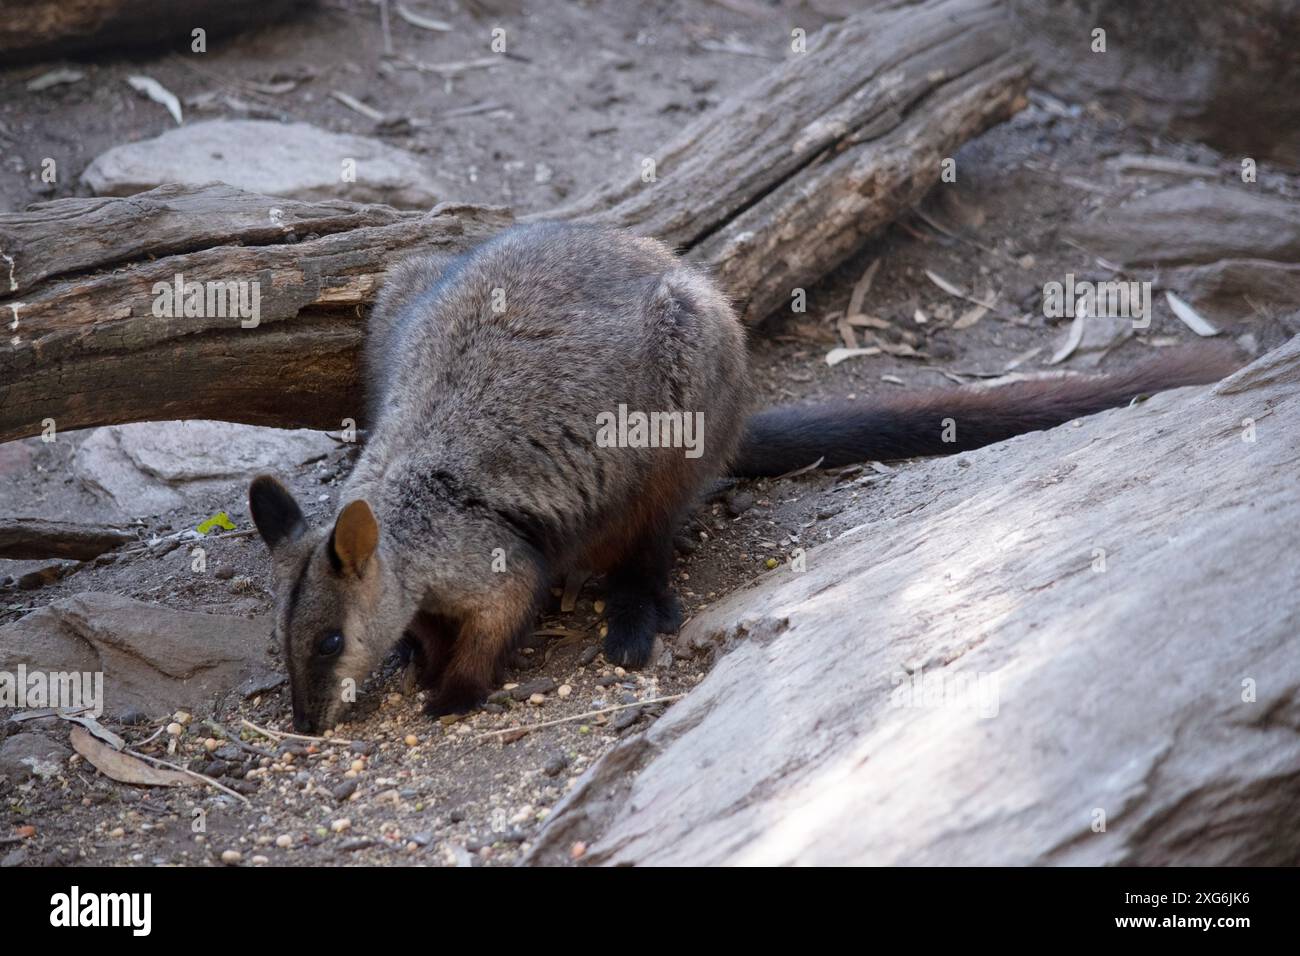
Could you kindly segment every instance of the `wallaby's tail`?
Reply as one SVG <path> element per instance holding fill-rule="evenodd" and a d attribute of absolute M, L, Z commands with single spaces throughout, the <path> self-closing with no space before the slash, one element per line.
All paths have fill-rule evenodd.
<path fill-rule="evenodd" d="M 1139 395 L 1220 380 L 1243 364 L 1232 347 L 1207 344 L 1172 350 L 1121 374 L 1095 377 L 1024 381 L 998 387 L 941 389 L 907 394 L 871 403 L 845 401 L 808 406 L 782 405 L 755 414 L 747 421 L 744 439 L 729 474 L 739 478 L 777 476 L 821 461 L 821 467 L 834 467 L 863 461 L 949 454 L 972 449 L 1126 404 Z"/>

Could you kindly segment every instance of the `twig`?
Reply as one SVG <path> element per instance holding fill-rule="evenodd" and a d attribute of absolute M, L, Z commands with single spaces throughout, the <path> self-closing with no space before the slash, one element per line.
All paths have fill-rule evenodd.
<path fill-rule="evenodd" d="M 148 744 L 162 734 L 166 727 L 166 722 L 160 724 L 157 730 L 146 739 L 136 744 L 137 747 L 142 747 Z"/>
<path fill-rule="evenodd" d="M 297 734 L 270 730 L 259 726 L 246 719 L 241 718 L 241 723 L 248 728 L 272 740 L 279 741 L 283 739 L 289 739 L 319 742 L 324 742 L 334 745 L 351 745 L 355 741 L 342 739 Z"/>
<path fill-rule="evenodd" d="M 487 739 L 494 736 L 516 733 L 527 733 L 538 729 L 579 720 L 590 717 L 636 707 L 642 707 L 658 703 L 671 702 L 682 698 L 686 695 L 682 693 L 637 702 L 630 704 L 617 705 L 540 723 L 485 732 L 479 739 Z"/>
<path fill-rule="evenodd" d="M 134 757 L 152 762 L 195 778 L 238 799 L 246 805 L 252 806 L 247 797 L 209 777 L 176 764 L 132 750 L 128 749 L 123 752 Z"/>
<path fill-rule="evenodd" d="M 497 56 L 438 64 L 426 63 L 403 53 L 401 60 L 418 71 L 447 76 L 453 76 L 474 69 L 487 69 L 501 65 L 503 57 Z"/>
<path fill-rule="evenodd" d="M 275 754 L 262 748 L 254 746 L 244 741 L 213 719 L 205 719 L 203 724 L 215 730 L 224 739 L 229 741 L 240 749 L 258 756 L 274 758 Z"/>
<path fill-rule="evenodd" d="M 358 113 L 376 122 L 384 121 L 385 117 L 384 113 L 371 107 L 345 92 L 337 90 L 331 90 L 329 95 L 337 101 Z"/>

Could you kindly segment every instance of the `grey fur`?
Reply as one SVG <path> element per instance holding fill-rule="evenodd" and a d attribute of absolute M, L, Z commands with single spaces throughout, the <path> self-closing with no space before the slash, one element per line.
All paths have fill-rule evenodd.
<path fill-rule="evenodd" d="M 360 684 L 421 611 L 455 622 L 450 663 L 427 681 L 436 709 L 464 707 L 475 694 L 485 693 L 509 642 L 532 625 L 536 597 L 557 575 L 574 566 L 611 571 L 666 542 L 679 515 L 700 487 L 723 472 L 739 441 L 748 393 L 743 328 L 729 304 L 708 278 L 682 262 L 663 244 L 612 230 L 546 223 L 513 228 L 456 262 L 416 259 L 395 268 L 376 303 L 363 365 L 370 399 L 371 434 L 339 501 L 366 500 L 379 523 L 379 548 L 360 575 L 339 574 L 329 559 L 329 528 L 310 530 L 274 548 L 280 617 L 298 721 L 313 728 L 332 726 L 345 709 L 337 688 L 346 677 Z M 681 448 L 597 447 L 597 418 L 621 405 L 644 412 L 704 413 L 704 454 L 691 460 Z M 325 667 L 311 655 L 322 631 L 341 627 L 346 650 Z"/>

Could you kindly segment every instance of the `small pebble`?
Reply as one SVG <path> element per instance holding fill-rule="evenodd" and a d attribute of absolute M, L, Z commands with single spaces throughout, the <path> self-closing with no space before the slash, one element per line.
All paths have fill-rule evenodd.
<path fill-rule="evenodd" d="M 214 738 L 206 738 L 203 742 L 204 749 L 209 753 L 214 753 L 218 748 L 220 746 L 218 741 Z"/>
<path fill-rule="evenodd" d="M 275 845 L 280 848 L 288 848 L 292 847 L 293 843 L 292 837 L 287 834 L 281 834 L 275 838 Z"/>
<path fill-rule="evenodd" d="M 573 688 L 567 684 L 563 684 L 558 688 L 557 693 L 560 698 L 567 698 L 572 694 Z"/>
<path fill-rule="evenodd" d="M 256 855 L 252 857 L 251 862 L 255 865 L 266 865 L 270 861 L 265 855 Z"/>
<path fill-rule="evenodd" d="M 545 703 L 545 695 L 538 693 L 534 693 L 529 698 L 529 702 L 535 706 L 539 706 Z"/>
<path fill-rule="evenodd" d="M 565 770 L 569 763 L 568 758 L 563 754 L 557 753 L 548 758 L 542 769 L 544 774 L 548 777 L 555 777 Z"/>
<path fill-rule="evenodd" d="M 347 818 L 341 818 L 333 821 L 331 825 L 331 830 L 336 833 L 342 833 L 351 828 L 351 821 Z"/>
<path fill-rule="evenodd" d="M 418 745 L 419 741 L 417 736 L 413 734 L 408 734 L 404 739 L 405 744 L 409 747 L 414 747 Z"/>
<path fill-rule="evenodd" d="M 331 793 L 335 800 L 341 802 L 350 798 L 356 790 L 359 783 L 354 777 L 331 789 Z"/>
<path fill-rule="evenodd" d="M 239 863 L 242 859 L 242 855 L 239 851 L 233 850 L 226 850 L 221 853 L 220 859 L 223 863 L 229 865 L 233 865 Z"/>
<path fill-rule="evenodd" d="M 183 733 L 184 728 L 179 722 L 172 722 L 167 725 L 166 732 L 172 736 L 178 736 Z"/>

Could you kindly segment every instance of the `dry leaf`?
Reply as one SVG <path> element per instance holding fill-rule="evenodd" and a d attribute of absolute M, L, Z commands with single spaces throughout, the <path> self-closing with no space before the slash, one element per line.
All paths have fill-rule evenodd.
<path fill-rule="evenodd" d="M 862 305 L 873 283 L 881 261 L 875 258 L 855 285 L 852 291 L 849 305 L 846 311 L 850 315 L 859 315 L 862 311 Z"/>
<path fill-rule="evenodd" d="M 854 349 L 859 347 L 856 335 L 852 326 L 845 317 L 841 317 L 837 322 L 837 329 L 845 346 L 850 349 Z"/>
<path fill-rule="evenodd" d="M 126 77 L 126 82 L 137 91 L 143 93 L 155 102 L 164 106 L 173 117 L 178 125 L 182 124 L 182 112 L 181 105 L 177 97 L 165 88 L 157 81 L 151 77 L 139 75 L 135 75 Z"/>
<path fill-rule="evenodd" d="M 197 782 L 195 778 L 181 772 L 153 767 L 135 757 L 118 751 L 96 739 L 81 726 L 72 728 L 70 738 L 73 748 L 86 760 L 111 779 L 130 784 L 152 786 L 174 786 L 191 785 Z"/>
<path fill-rule="evenodd" d="M 777 476 L 774 480 L 778 480 L 787 479 L 800 476 L 813 471 L 819 468 L 824 460 L 824 455 L 815 461 L 809 464 Z M 775 547 L 774 543 L 771 547 Z"/>
<path fill-rule="evenodd" d="M 1213 336 L 1219 334 L 1219 330 L 1214 327 L 1188 304 L 1171 292 L 1166 291 L 1166 300 L 1175 315 L 1198 335 L 1204 337 Z"/>
<path fill-rule="evenodd" d="M 825 360 L 828 366 L 834 366 L 850 358 L 880 354 L 882 350 L 876 346 L 866 348 L 836 348 L 827 353 Z"/>
<path fill-rule="evenodd" d="M 924 272 L 931 282 L 947 293 L 960 298 L 968 298 L 968 294 L 960 287 L 928 269 L 924 270 Z"/>
<path fill-rule="evenodd" d="M 345 92 L 331 89 L 330 96 L 351 109 L 376 122 L 384 120 L 386 115 Z"/>
<path fill-rule="evenodd" d="M 408 23 L 419 28 L 439 32 L 448 32 L 452 30 L 452 26 L 445 22 L 422 16 L 411 11 L 401 4 L 397 4 L 395 10 L 398 16 Z"/>
<path fill-rule="evenodd" d="M 1003 372 L 1010 372 L 1038 354 L 1041 350 L 1041 347 L 1035 347 L 1018 355 L 1008 362 L 1003 368 Z"/>
<path fill-rule="evenodd" d="M 975 305 L 963 312 L 953 324 L 951 328 L 960 330 L 974 326 L 987 314 L 989 310 L 986 306 L 980 305 Z"/>
<path fill-rule="evenodd" d="M 1080 313 L 1075 316 L 1073 323 L 1063 343 L 1047 362 L 1053 365 L 1061 363 L 1072 355 L 1082 341 L 1084 332 L 1084 316 Z"/>
<path fill-rule="evenodd" d="M 86 76 L 82 71 L 64 68 L 60 68 L 45 73 L 29 81 L 26 85 L 26 90 L 34 92 L 44 90 L 59 85 L 78 82 Z"/>

